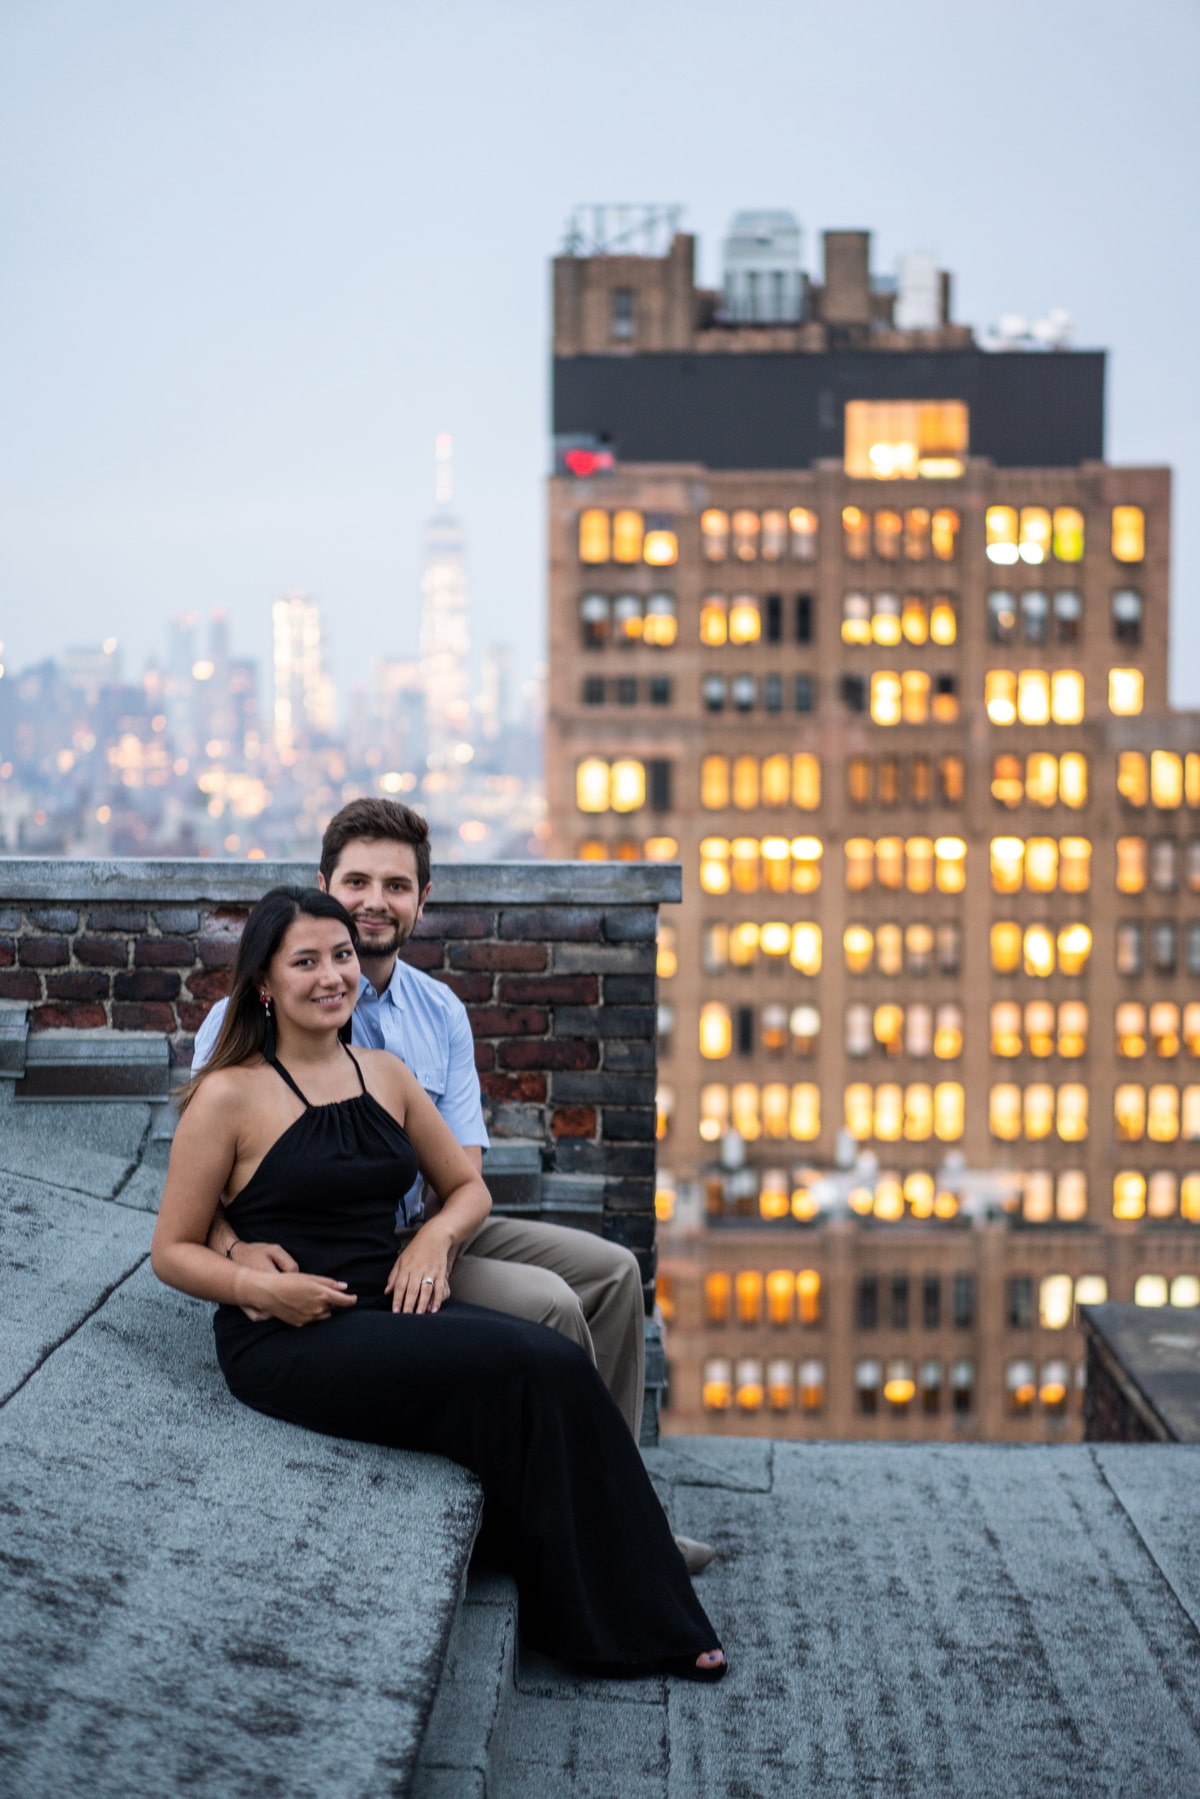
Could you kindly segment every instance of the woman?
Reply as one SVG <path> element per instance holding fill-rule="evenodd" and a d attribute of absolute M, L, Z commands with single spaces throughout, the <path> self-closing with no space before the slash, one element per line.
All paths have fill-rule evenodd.
<path fill-rule="evenodd" d="M 584 1352 L 552 1330 L 447 1299 L 449 1267 L 491 1208 L 486 1189 L 411 1072 L 387 1052 L 350 1048 L 342 1039 L 359 992 L 355 926 L 338 901 L 315 890 L 278 887 L 253 908 L 241 939 L 228 1011 L 212 1060 L 185 1092 L 152 1248 L 152 1267 L 166 1284 L 219 1305 L 214 1324 L 219 1362 L 233 1395 L 262 1412 L 330 1434 L 444 1454 L 475 1471 L 484 1488 L 484 1535 L 517 1575 L 523 1630 L 540 1648 L 599 1670 L 667 1669 L 693 1679 L 720 1679 L 726 1665 L 622 1418 Z M 305 1272 L 260 1271 L 236 1265 L 205 1247 L 221 1193 L 240 1236 L 280 1242 Z M 414 1180 L 418 1166 L 442 1201 L 400 1267 L 393 1234 L 397 1201 Z"/>

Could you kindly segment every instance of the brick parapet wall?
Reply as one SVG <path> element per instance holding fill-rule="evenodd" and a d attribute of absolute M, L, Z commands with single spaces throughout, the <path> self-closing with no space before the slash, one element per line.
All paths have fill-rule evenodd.
<path fill-rule="evenodd" d="M 658 905 L 679 899 L 680 873 L 674 866 L 529 863 L 447 867 L 436 872 L 434 895 L 405 959 L 451 988 L 465 1003 L 474 1031 L 485 1112 L 493 1139 L 516 1138 L 538 1142 L 544 1171 L 603 1179 L 603 1231 L 636 1251 L 648 1283 L 653 1275 L 655 1154 L 655 945 Z M 189 1066 L 194 1034 L 213 1001 L 227 993 L 237 944 L 250 903 L 273 884 L 311 882 L 315 871 L 307 864 L 216 864 L 204 861 L 98 863 L 12 859 L 0 862 L 0 1000 L 26 1005 L 31 1031 L 161 1032 L 177 1069 Z"/>

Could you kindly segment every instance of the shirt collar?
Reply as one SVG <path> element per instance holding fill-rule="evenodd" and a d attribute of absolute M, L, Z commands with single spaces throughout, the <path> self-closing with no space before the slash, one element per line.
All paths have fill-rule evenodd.
<path fill-rule="evenodd" d="M 359 1001 L 363 1000 L 364 996 L 368 996 L 368 1004 L 372 1001 L 377 1004 L 389 1003 L 397 1009 L 401 1009 L 401 1003 L 398 993 L 399 983 L 397 977 L 400 965 L 398 962 L 394 967 L 392 976 L 387 987 L 382 994 L 378 993 L 365 974 L 360 972 Z"/>

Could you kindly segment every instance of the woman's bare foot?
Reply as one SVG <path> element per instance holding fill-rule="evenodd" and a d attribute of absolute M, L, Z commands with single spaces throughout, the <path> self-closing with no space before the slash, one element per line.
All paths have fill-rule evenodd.
<path fill-rule="evenodd" d="M 710 1673 L 716 1670 L 723 1672 L 727 1664 L 723 1650 L 716 1649 L 704 1653 L 697 1658 L 695 1666 L 701 1673 Z"/>

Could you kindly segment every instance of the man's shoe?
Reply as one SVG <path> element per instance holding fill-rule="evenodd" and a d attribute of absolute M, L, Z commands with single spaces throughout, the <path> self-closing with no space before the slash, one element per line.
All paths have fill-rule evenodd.
<path fill-rule="evenodd" d="M 689 1575 L 695 1575 L 704 1570 L 714 1559 L 716 1552 L 711 1545 L 676 1534 L 675 1542 L 684 1560 Z"/>

